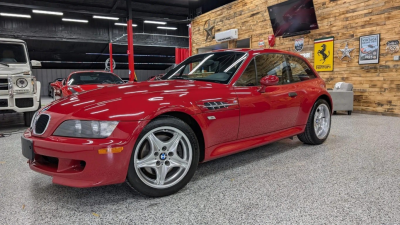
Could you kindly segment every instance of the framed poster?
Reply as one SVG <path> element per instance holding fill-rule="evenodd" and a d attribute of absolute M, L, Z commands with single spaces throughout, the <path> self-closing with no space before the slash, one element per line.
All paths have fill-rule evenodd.
<path fill-rule="evenodd" d="M 360 38 L 360 49 L 359 60 L 359 64 L 375 64 L 379 63 L 380 47 L 380 34 L 374 34 L 376 35 L 362 36 Z"/>
<path fill-rule="evenodd" d="M 333 67 L 334 59 L 333 55 L 334 51 L 334 37 L 332 36 L 333 37 L 329 37 L 317 39 L 314 40 L 314 67 L 316 71 L 333 71 Z"/>

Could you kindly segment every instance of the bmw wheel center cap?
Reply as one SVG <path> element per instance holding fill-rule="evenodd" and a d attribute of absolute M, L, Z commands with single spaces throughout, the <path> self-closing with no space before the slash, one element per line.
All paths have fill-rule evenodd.
<path fill-rule="evenodd" d="M 161 155 L 160 153 L 160 158 L 161 160 L 165 160 L 167 157 L 168 156 L 164 153 L 162 153 Z"/>

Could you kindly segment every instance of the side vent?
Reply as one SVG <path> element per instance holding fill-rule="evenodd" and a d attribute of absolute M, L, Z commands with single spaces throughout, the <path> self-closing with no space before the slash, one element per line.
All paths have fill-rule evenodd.
<path fill-rule="evenodd" d="M 220 109 L 228 108 L 229 106 L 229 104 L 225 102 L 206 102 L 205 104 L 204 102 L 204 106 L 209 110 L 213 110 Z"/>

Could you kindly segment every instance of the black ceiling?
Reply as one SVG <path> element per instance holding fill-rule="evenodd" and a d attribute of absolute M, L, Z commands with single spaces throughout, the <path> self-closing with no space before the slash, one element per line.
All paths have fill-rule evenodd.
<path fill-rule="evenodd" d="M 23 39 L 27 42 L 31 59 L 42 61 L 43 68 L 94 69 L 103 69 L 105 60 L 109 57 L 108 44 L 110 38 L 114 42 L 113 49 L 114 58 L 117 63 L 117 68 L 124 69 L 128 68 L 126 55 L 127 49 L 126 27 L 115 26 L 114 22 L 126 23 L 127 11 L 127 0 L 0 0 L 0 12 L 31 14 L 31 19 L 0 17 L 0 37 L 7 37 Z M 192 16 L 189 12 L 195 8 L 201 7 L 206 11 L 232 1 L 228 0 L 215 1 L 205 0 L 132 0 L 132 9 L 133 23 L 139 25 L 133 28 L 134 38 L 135 69 L 150 69 L 154 70 L 165 69 L 171 66 L 174 62 L 175 47 L 188 47 L 188 31 L 187 26 Z M 89 20 L 89 24 L 66 23 L 62 21 L 60 17 L 47 15 L 33 14 L 31 9 L 38 9 L 52 11 L 60 11 L 64 13 L 63 17 Z M 157 25 L 143 23 L 144 20 L 155 20 L 168 22 L 166 26 L 179 28 L 176 30 L 163 30 L 157 29 Z M 96 20 L 91 17 L 97 15 L 118 17 L 120 21 L 112 21 Z"/>

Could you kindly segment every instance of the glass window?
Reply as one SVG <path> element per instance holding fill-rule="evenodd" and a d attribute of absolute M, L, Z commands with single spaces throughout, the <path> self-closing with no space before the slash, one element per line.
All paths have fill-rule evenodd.
<path fill-rule="evenodd" d="M 74 74 L 69 78 L 68 85 L 77 85 L 96 84 L 120 84 L 124 83 L 120 78 L 110 73 L 98 72 L 85 72 L 81 73 L 76 73 Z"/>
<path fill-rule="evenodd" d="M 12 44 L 0 43 L 0 62 L 9 64 L 18 63 L 27 63 L 27 60 L 25 50 L 25 46 L 22 44 Z"/>
<path fill-rule="evenodd" d="M 300 58 L 293 56 L 289 55 L 287 56 L 292 76 L 291 79 L 292 83 L 299 82 L 307 80 L 316 78 L 316 77 L 314 73 L 307 64 L 307 63 Z"/>
<path fill-rule="evenodd" d="M 255 63 L 253 58 L 250 63 L 248 65 L 246 69 L 242 74 L 238 80 L 236 81 L 235 86 L 257 86 L 256 72 L 255 67 Z"/>
<path fill-rule="evenodd" d="M 241 64 L 246 58 L 246 54 L 242 52 L 214 52 L 210 53 L 202 54 L 190 57 L 170 71 L 164 76 L 160 79 L 166 80 L 167 79 L 179 79 L 192 80 L 213 82 L 222 83 L 228 83 L 229 81 Z"/>
<path fill-rule="evenodd" d="M 287 65 L 285 58 L 285 56 L 281 54 L 262 54 L 264 55 L 260 55 L 256 56 L 256 60 L 258 84 L 261 79 L 265 76 L 270 75 L 276 75 L 279 79 L 279 84 L 286 84 L 290 83 L 289 71 L 289 67 Z"/>

